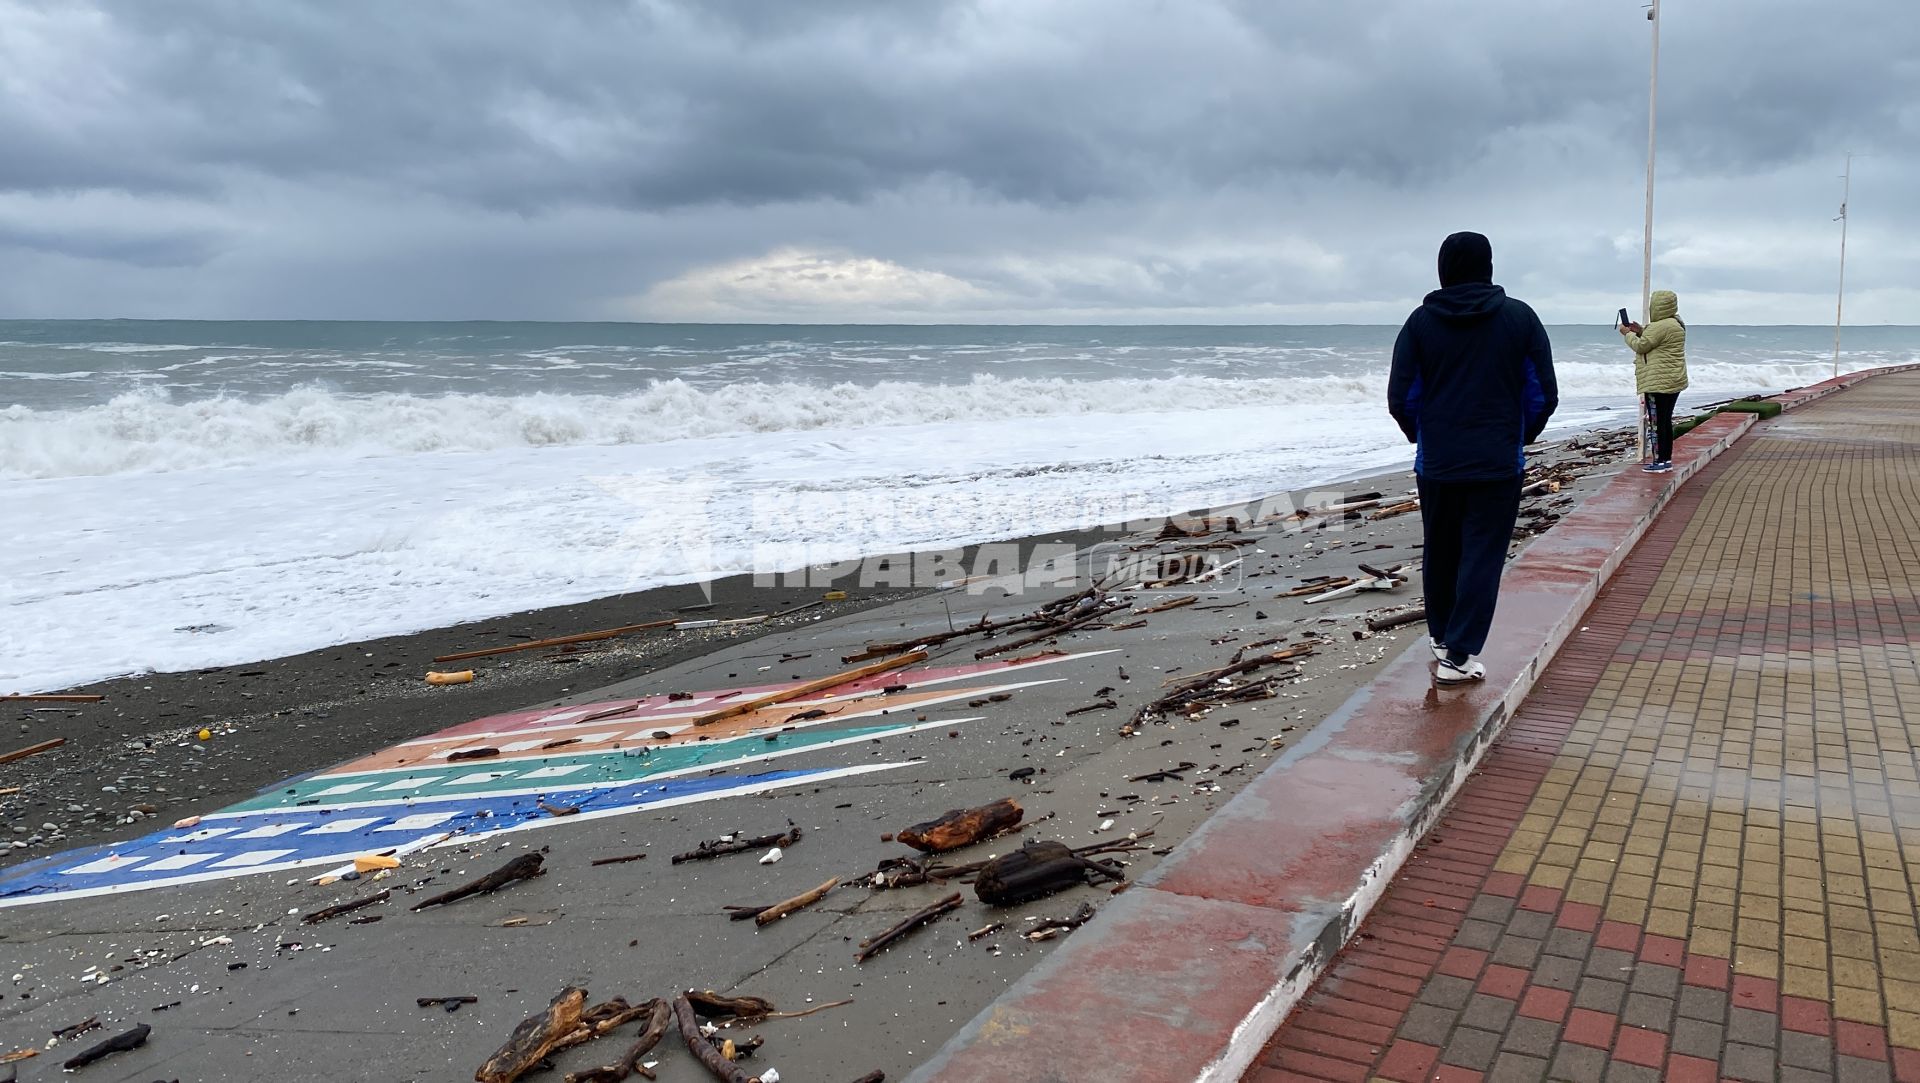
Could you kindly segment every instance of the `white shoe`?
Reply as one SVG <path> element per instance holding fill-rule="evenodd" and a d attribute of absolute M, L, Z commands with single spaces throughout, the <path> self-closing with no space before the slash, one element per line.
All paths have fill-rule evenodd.
<path fill-rule="evenodd" d="M 1478 660 L 1470 659 L 1465 663 L 1458 665 L 1443 659 L 1437 665 L 1434 678 L 1437 683 L 1445 685 L 1463 684 L 1485 679 L 1486 670 Z"/>
<path fill-rule="evenodd" d="M 1444 661 L 1447 654 L 1447 650 L 1445 646 L 1439 642 L 1436 638 L 1429 636 L 1428 643 L 1431 651 L 1434 657 L 1437 661 Z"/>

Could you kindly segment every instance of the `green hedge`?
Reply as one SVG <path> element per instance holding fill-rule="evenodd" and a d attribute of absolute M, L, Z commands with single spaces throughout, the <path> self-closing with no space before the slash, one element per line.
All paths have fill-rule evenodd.
<path fill-rule="evenodd" d="M 1776 401 L 1762 400 L 1753 401 L 1744 400 L 1729 403 L 1719 409 L 1724 412 L 1745 412 L 1757 414 L 1764 419 L 1774 418 L 1782 412 L 1782 405 Z"/>

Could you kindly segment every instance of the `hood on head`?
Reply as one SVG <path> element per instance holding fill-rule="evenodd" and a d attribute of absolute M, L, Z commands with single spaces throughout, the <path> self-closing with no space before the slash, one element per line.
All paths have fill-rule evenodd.
<path fill-rule="evenodd" d="M 1490 242 L 1484 235 L 1472 232 L 1457 232 L 1447 237 L 1440 247 L 1438 255 L 1438 277 L 1442 288 L 1469 283 L 1491 283 L 1493 276 L 1492 252 Z"/>
<path fill-rule="evenodd" d="M 1652 293 L 1650 297 L 1649 315 L 1651 322 L 1676 317 L 1678 310 L 1677 294 L 1672 291 L 1660 290 Z"/>

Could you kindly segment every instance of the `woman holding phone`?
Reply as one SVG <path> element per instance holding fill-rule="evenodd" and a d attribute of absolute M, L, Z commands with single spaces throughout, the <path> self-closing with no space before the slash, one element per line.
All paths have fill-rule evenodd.
<path fill-rule="evenodd" d="M 1618 329 L 1635 356 L 1636 391 L 1652 400 L 1656 413 L 1657 439 L 1653 459 L 1642 467 L 1648 473 L 1663 473 L 1670 470 L 1673 440 L 1673 411 L 1679 395 L 1689 384 L 1685 355 L 1686 326 L 1678 317 L 1677 294 L 1662 289 L 1651 294 L 1649 309 L 1650 324 L 1643 328 L 1637 323 L 1623 323 Z"/>

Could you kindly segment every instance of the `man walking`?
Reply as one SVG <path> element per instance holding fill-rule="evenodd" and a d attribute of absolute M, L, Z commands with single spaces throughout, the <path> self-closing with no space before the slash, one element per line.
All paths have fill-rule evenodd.
<path fill-rule="evenodd" d="M 1447 237 L 1438 251 L 1439 288 L 1406 321 L 1395 344 L 1388 390 L 1389 411 L 1416 450 L 1415 468 L 1424 526 L 1424 579 L 1427 614 L 1438 684 L 1457 684 L 1483 679 L 1486 669 L 1476 658 L 1489 634 L 1505 559 L 1517 516 L 1526 445 L 1537 439 L 1558 403 L 1549 338 L 1534 311 L 1493 283 L 1491 242 L 1480 233 L 1462 232 Z"/>

